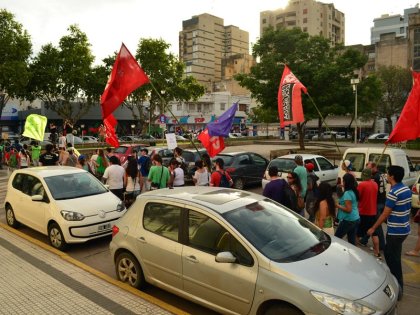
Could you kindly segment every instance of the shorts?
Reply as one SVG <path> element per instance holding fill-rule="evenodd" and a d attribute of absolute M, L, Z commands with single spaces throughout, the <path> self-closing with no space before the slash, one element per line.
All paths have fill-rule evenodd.
<path fill-rule="evenodd" d="M 376 215 L 360 215 L 360 220 L 359 229 L 360 235 L 366 235 L 367 231 L 375 224 L 376 220 Z M 378 236 L 378 230 L 377 232 L 376 228 L 372 235 L 373 236 Z"/>

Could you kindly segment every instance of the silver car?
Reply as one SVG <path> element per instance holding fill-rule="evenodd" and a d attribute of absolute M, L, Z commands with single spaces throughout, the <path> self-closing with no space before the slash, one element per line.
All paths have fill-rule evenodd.
<path fill-rule="evenodd" d="M 113 237 L 110 247 L 118 279 L 135 287 L 140 288 L 149 283 L 224 314 L 389 314 L 393 314 L 397 303 L 398 283 L 383 262 L 342 240 L 328 235 L 305 219 L 271 200 L 251 192 L 222 188 L 194 186 L 156 190 L 140 195 L 130 209 L 113 227 Z"/>

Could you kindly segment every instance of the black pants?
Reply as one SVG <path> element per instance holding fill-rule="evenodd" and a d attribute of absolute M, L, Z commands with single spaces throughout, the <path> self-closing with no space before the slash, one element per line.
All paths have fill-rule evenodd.
<path fill-rule="evenodd" d="M 395 277 L 400 285 L 401 289 L 403 289 L 403 277 L 401 261 L 402 245 L 404 241 L 407 237 L 407 235 L 392 235 L 386 234 L 386 243 L 384 253 L 385 259 L 388 266 L 391 272 Z"/>
<path fill-rule="evenodd" d="M 123 201 L 124 199 L 123 191 L 125 190 L 122 189 L 110 189 L 111 192 Z"/>

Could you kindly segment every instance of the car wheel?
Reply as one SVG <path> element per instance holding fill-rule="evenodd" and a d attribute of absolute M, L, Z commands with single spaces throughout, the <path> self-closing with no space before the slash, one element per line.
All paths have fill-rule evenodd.
<path fill-rule="evenodd" d="M 233 184 L 233 188 L 241 190 L 244 188 L 244 179 L 239 177 L 235 179 Z"/>
<path fill-rule="evenodd" d="M 10 205 L 7 205 L 5 211 L 6 209 L 6 220 L 8 225 L 14 228 L 16 228 L 19 226 L 19 222 L 16 220 L 13 209 L 12 208 Z"/>
<path fill-rule="evenodd" d="M 48 232 L 49 241 L 51 245 L 55 248 L 60 250 L 63 251 L 66 249 L 67 245 L 62 232 L 58 224 L 57 223 L 53 223 L 49 225 Z"/>
<path fill-rule="evenodd" d="M 297 309 L 291 306 L 283 304 L 277 304 L 270 306 L 264 313 L 264 315 L 275 315 L 279 314 L 286 315 L 303 315 L 303 313 Z"/>
<path fill-rule="evenodd" d="M 120 281 L 128 283 L 131 286 L 139 289 L 143 287 L 145 283 L 143 272 L 139 263 L 135 257 L 129 253 L 125 252 L 118 255 L 115 265 L 117 277 Z"/>

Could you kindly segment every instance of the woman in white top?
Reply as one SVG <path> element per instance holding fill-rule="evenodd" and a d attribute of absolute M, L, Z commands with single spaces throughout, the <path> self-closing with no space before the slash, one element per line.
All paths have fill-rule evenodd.
<path fill-rule="evenodd" d="M 180 187 L 185 185 L 184 174 L 184 170 L 180 167 L 180 163 L 176 158 L 172 158 L 169 165 L 170 179 L 168 183 L 170 188 L 171 187 Z"/>
<path fill-rule="evenodd" d="M 209 182 L 210 176 L 209 172 L 208 172 L 206 167 L 204 167 L 203 161 L 199 160 L 200 161 L 195 162 L 196 169 L 195 173 L 192 178 L 195 185 L 198 186 L 209 186 Z"/>
<path fill-rule="evenodd" d="M 22 168 L 27 168 L 30 164 L 30 159 L 29 155 L 25 149 L 21 149 L 21 151 L 19 153 L 19 167 Z"/>
<path fill-rule="evenodd" d="M 142 178 L 137 166 L 137 162 L 134 157 L 129 157 L 126 170 L 125 169 L 124 177 L 125 195 L 125 199 L 126 207 L 128 207 L 134 202 L 136 198 L 140 193 L 140 188 L 142 184 Z"/>

